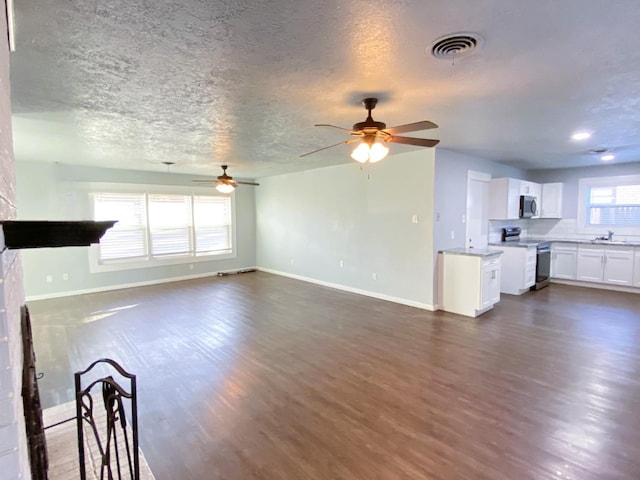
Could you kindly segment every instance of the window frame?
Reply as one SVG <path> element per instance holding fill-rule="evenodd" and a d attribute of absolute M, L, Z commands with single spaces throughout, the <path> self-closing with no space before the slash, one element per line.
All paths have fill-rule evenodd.
<path fill-rule="evenodd" d="M 91 273 L 110 272 L 137 269 L 155 268 L 164 266 L 181 265 L 230 259 L 237 258 L 237 225 L 235 192 L 228 195 L 218 193 L 212 186 L 197 186 L 189 187 L 158 185 L 130 184 L 126 185 L 105 183 L 91 183 L 85 185 L 87 193 L 90 215 L 94 219 L 94 207 L 93 194 L 106 193 L 122 193 L 145 194 L 145 202 L 148 202 L 148 195 L 158 194 L 163 195 L 184 195 L 191 196 L 192 207 L 193 211 L 193 197 L 203 196 L 222 197 L 230 197 L 230 219 L 231 251 L 222 253 L 199 253 L 195 251 L 184 254 L 169 255 L 165 257 L 154 257 L 151 253 L 151 244 L 148 245 L 147 257 L 143 259 L 134 259 L 110 260 L 106 263 L 100 262 L 99 244 L 93 244 L 88 248 L 89 262 L 89 269 Z M 195 235 L 192 211 L 191 216 L 191 234 Z M 146 225 L 147 242 L 150 242 L 150 235 L 149 226 Z"/>
<path fill-rule="evenodd" d="M 617 235 L 640 235 L 640 226 L 594 225 L 589 224 L 589 193 L 591 188 L 596 187 L 621 186 L 630 185 L 640 185 L 640 175 L 624 175 L 622 176 L 594 177 L 584 178 L 580 178 L 578 182 L 577 229 L 578 233 L 591 234 L 606 234 L 608 230 L 612 230 Z"/>

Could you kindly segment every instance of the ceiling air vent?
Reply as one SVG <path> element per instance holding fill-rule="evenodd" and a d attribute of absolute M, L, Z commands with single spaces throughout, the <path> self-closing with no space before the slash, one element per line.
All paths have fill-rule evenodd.
<path fill-rule="evenodd" d="M 431 53 L 435 58 L 447 60 L 453 60 L 470 54 L 478 48 L 482 43 L 482 38 L 478 34 L 470 33 L 457 33 L 444 36 L 437 39 L 432 43 L 430 49 Z"/>

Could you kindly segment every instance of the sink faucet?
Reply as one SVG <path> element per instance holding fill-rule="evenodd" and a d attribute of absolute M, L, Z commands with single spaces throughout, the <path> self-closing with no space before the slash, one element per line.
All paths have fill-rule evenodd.
<path fill-rule="evenodd" d="M 607 240 L 611 241 L 613 238 L 614 232 L 609 230 L 607 236 Z"/>

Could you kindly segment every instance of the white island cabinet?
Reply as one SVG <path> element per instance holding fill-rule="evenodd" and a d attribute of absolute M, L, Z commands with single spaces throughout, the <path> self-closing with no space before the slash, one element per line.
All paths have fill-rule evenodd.
<path fill-rule="evenodd" d="M 468 249 L 460 248 L 440 251 L 443 264 L 442 269 L 441 287 L 442 291 L 442 310 L 471 317 L 476 317 L 489 310 L 500 300 L 501 251 L 492 251 L 480 249 Z"/>

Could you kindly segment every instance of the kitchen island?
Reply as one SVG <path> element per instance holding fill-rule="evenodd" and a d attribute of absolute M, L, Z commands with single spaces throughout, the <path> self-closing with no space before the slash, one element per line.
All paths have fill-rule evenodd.
<path fill-rule="evenodd" d="M 471 317 L 476 317 L 491 309 L 500 299 L 500 276 L 502 251 L 496 250 L 465 248 L 454 248 L 440 251 L 439 255 L 442 263 L 442 268 L 440 277 L 441 309 L 450 312 Z"/>

